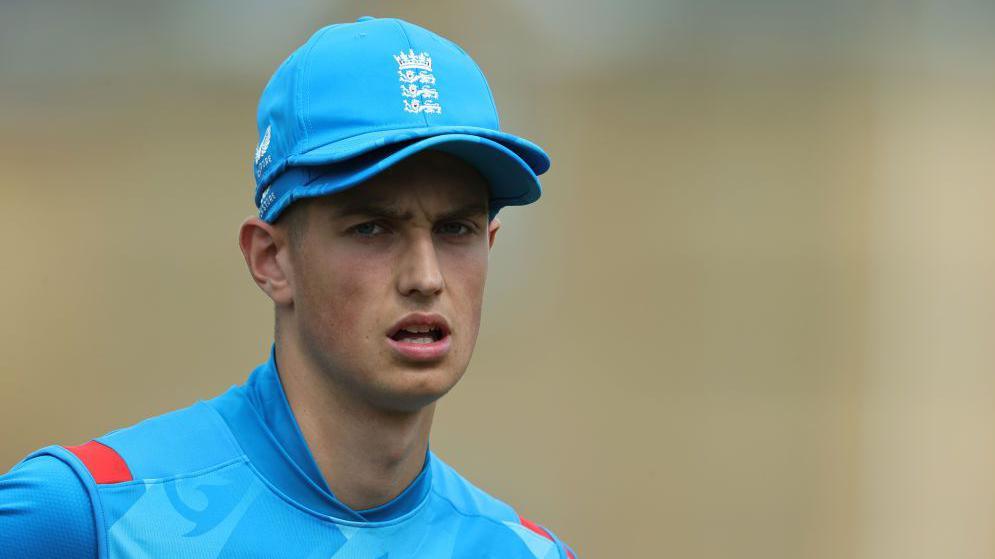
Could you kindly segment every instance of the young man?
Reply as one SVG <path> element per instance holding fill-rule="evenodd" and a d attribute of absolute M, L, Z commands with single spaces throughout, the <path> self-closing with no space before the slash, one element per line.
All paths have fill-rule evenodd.
<path fill-rule="evenodd" d="M 519 516 L 512 508 L 470 484 L 428 449 L 435 402 L 455 385 L 467 367 L 477 336 L 489 252 L 501 224 L 496 215 L 501 206 L 529 204 L 541 195 L 537 175 L 548 169 L 549 159 L 537 145 L 500 131 L 494 102 L 481 71 L 459 47 L 429 31 L 400 20 L 363 17 L 358 22 L 322 28 L 280 66 L 262 94 L 258 113 L 259 143 L 254 154 L 258 215 L 243 222 L 238 240 L 252 278 L 274 303 L 276 329 L 269 360 L 253 371 L 247 382 L 217 397 L 71 447 L 51 446 L 34 453 L 0 479 L 0 557 L 121 558 L 149 557 L 426 558 L 573 558 L 573 552 L 550 531 Z"/>

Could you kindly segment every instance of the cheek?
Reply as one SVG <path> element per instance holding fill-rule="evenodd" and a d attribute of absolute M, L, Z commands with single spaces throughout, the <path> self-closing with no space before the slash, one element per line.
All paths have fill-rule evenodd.
<path fill-rule="evenodd" d="M 480 320 L 482 303 L 487 272 L 487 253 L 485 252 L 454 255 L 447 259 L 446 266 L 449 272 L 446 281 L 457 317 L 460 322 L 461 329 L 468 334 L 467 341 L 472 343 L 476 338 Z"/>
<path fill-rule="evenodd" d="M 312 260 L 304 286 L 304 293 L 298 309 L 306 318 L 305 328 L 320 340 L 323 347 L 336 348 L 336 353 L 347 355 L 368 341 L 375 333 L 378 304 L 383 301 L 383 286 L 370 278 L 389 277 L 368 259 L 350 258 L 347 254 L 325 260 Z"/>

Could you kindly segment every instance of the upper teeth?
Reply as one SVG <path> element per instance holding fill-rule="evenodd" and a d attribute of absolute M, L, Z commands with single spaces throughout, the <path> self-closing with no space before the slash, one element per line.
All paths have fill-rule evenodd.
<path fill-rule="evenodd" d="M 407 331 L 414 333 L 426 333 L 430 332 L 434 329 L 432 326 L 424 325 L 417 326 L 408 326 L 404 328 Z"/>

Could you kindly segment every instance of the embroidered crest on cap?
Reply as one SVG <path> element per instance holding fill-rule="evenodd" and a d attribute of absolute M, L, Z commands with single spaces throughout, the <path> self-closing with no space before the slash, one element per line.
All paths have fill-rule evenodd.
<path fill-rule="evenodd" d="M 442 108 L 438 101 L 439 93 L 433 86 L 437 82 L 432 72 L 432 59 L 426 51 L 416 55 L 411 48 L 408 53 L 401 52 L 393 57 L 398 63 L 398 73 L 405 111 L 415 113 L 441 114 Z"/>

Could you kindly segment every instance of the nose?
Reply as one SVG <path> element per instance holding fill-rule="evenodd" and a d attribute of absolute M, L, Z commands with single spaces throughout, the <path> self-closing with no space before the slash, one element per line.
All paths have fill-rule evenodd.
<path fill-rule="evenodd" d="M 398 291 L 405 296 L 411 296 L 415 295 L 430 296 L 438 294 L 444 287 L 443 275 L 438 262 L 436 251 L 431 235 L 424 236 L 420 235 L 410 241 L 403 257 L 398 280 Z"/>

